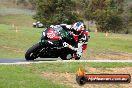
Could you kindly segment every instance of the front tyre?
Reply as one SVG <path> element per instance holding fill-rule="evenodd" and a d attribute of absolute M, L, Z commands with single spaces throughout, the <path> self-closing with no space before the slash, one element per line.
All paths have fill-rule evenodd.
<path fill-rule="evenodd" d="M 25 59 L 28 60 L 33 60 L 37 58 L 40 50 L 41 49 L 41 45 L 38 43 L 34 45 L 30 48 L 29 48 L 25 54 Z"/>

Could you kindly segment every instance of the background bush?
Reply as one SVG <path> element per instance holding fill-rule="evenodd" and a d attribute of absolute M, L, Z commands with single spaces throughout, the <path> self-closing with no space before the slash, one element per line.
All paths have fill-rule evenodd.
<path fill-rule="evenodd" d="M 43 22 L 45 26 L 50 26 L 48 25 L 55 24 L 64 23 L 71 24 L 77 21 L 78 20 L 82 20 L 87 21 L 91 20 L 96 22 L 98 31 L 102 32 L 106 32 L 106 31 L 110 32 L 119 33 L 132 33 L 132 1 L 130 0 L 6 0 L 4 1 L 9 1 L 14 3 L 18 6 L 20 6 L 24 8 L 34 9 L 36 11 L 36 15 L 33 16 L 34 19 Z"/>

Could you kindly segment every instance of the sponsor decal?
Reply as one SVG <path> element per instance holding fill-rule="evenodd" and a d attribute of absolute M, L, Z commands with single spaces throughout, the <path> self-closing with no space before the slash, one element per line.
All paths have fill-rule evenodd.
<path fill-rule="evenodd" d="M 47 37 L 50 38 L 54 38 L 55 36 L 55 35 L 54 31 L 50 30 L 49 31 L 47 34 Z"/>

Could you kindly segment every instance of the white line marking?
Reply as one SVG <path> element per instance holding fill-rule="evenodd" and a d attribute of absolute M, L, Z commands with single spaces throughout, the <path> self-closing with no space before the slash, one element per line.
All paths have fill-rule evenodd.
<path fill-rule="evenodd" d="M 102 62 L 110 62 L 108 63 L 117 62 L 122 62 L 122 63 L 126 62 L 130 63 L 128 62 L 132 63 L 132 60 L 57 60 L 55 61 L 33 61 L 29 62 L 31 61 L 25 62 L 27 61 L 23 62 L 15 62 L 11 63 L 13 62 L 5 63 L 0 63 L 0 65 L 16 65 L 25 64 L 38 63 L 56 63 L 61 62 L 59 63 L 72 62 L 97 62 L 95 63 Z"/>

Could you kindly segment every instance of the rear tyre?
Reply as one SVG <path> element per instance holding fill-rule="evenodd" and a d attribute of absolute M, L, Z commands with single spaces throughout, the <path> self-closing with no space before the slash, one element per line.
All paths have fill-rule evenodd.
<path fill-rule="evenodd" d="M 74 56 L 75 60 L 79 60 L 81 58 L 76 55 L 78 54 L 74 54 Z"/>
<path fill-rule="evenodd" d="M 79 60 L 80 58 L 81 57 L 76 57 L 75 60 Z"/>
<path fill-rule="evenodd" d="M 72 59 L 72 56 L 68 56 L 72 54 L 63 54 L 59 57 L 63 60 L 68 60 Z"/>
<path fill-rule="evenodd" d="M 34 45 L 30 48 L 29 48 L 25 54 L 25 59 L 28 60 L 33 60 L 37 58 L 39 53 L 38 51 L 40 51 L 41 47 L 42 46 L 38 43 Z"/>

